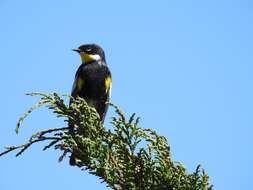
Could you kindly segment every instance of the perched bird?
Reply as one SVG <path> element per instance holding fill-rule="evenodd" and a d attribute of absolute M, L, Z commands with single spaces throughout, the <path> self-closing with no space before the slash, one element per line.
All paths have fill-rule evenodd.
<path fill-rule="evenodd" d="M 86 100 L 89 105 L 95 108 L 99 115 L 102 123 L 104 122 L 105 117 L 108 107 L 107 101 L 109 101 L 112 81 L 111 73 L 106 63 L 105 54 L 102 48 L 95 44 L 85 44 L 87 45 L 82 45 L 78 48 L 72 50 L 79 54 L 81 58 L 82 63 L 79 67 L 77 71 L 75 76 L 75 80 L 73 85 L 71 94 L 74 98 L 78 96 Z M 70 160 L 70 165 L 75 165 L 75 159 L 72 153 Z M 70 128 L 73 126 L 69 126 Z M 69 129 L 72 130 L 74 129 Z"/>
<path fill-rule="evenodd" d="M 82 63 L 79 67 L 76 73 L 71 95 L 75 98 L 78 96 L 85 99 L 88 104 L 96 109 L 100 116 L 101 121 L 104 122 L 105 117 L 108 107 L 109 106 L 105 103 L 109 101 L 112 80 L 110 71 L 106 63 L 105 56 L 104 52 L 102 48 L 95 44 L 89 44 L 85 45 L 82 45 L 78 48 L 72 50 L 78 52 L 81 58 Z"/>

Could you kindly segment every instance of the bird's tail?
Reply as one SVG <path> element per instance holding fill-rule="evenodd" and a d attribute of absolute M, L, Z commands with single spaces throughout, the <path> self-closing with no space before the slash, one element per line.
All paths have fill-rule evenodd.
<path fill-rule="evenodd" d="M 76 161 L 73 151 L 70 157 L 69 163 L 71 166 L 75 166 L 76 165 Z M 69 133 L 73 136 L 75 132 L 74 131 L 74 125 L 69 122 L 69 126 L 68 124 L 69 129 Z"/>
<path fill-rule="evenodd" d="M 76 164 L 76 160 L 73 152 L 70 157 L 69 163 L 71 166 L 75 166 Z"/>

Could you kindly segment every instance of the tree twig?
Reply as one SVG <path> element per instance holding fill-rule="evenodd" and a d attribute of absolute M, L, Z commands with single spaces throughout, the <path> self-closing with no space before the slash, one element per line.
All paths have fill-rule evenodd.
<path fill-rule="evenodd" d="M 19 149 L 21 149 L 16 155 L 16 156 L 20 156 L 25 150 L 33 144 L 37 142 L 43 141 L 46 140 L 57 140 L 59 141 L 63 138 L 55 137 L 40 137 L 40 138 L 33 140 L 29 140 L 27 143 L 16 146 L 5 147 L 7 150 L 0 153 L 0 157 L 12 151 Z"/>

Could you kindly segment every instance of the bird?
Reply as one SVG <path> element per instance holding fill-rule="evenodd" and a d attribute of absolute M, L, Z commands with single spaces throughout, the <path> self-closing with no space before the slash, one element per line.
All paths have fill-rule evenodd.
<path fill-rule="evenodd" d="M 110 70 L 106 62 L 104 50 L 100 46 L 96 44 L 84 44 L 73 50 L 79 54 L 81 59 L 81 64 L 77 70 L 75 76 L 74 82 L 72 88 L 71 96 L 74 98 L 81 97 L 86 101 L 88 105 L 95 108 L 98 113 L 100 117 L 101 122 L 104 123 L 105 118 L 108 108 L 108 103 L 110 98 L 112 82 L 112 78 Z M 73 152 L 70 158 L 70 165 L 76 165 L 75 157 Z M 73 126 L 69 126 L 71 131 L 74 131 Z"/>

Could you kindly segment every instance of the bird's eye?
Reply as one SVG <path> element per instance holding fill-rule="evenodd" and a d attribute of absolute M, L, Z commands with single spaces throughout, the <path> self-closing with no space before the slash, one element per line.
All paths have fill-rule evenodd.
<path fill-rule="evenodd" d="M 91 52 L 92 49 L 91 48 L 87 48 L 86 51 L 87 52 Z"/>

